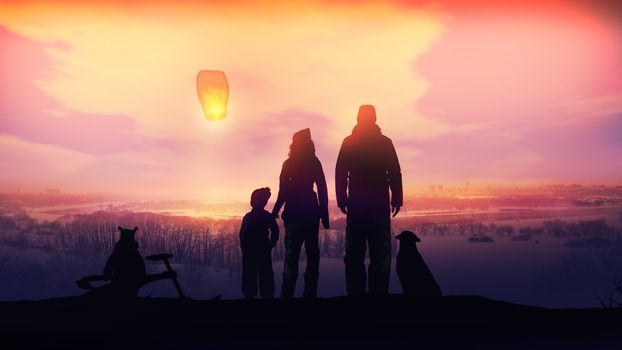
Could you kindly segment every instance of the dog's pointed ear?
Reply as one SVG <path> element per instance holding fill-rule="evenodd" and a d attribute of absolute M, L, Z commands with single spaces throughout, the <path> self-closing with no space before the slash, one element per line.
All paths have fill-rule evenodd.
<path fill-rule="evenodd" d="M 409 231 L 404 231 L 402 232 L 396 236 L 396 239 L 400 240 L 411 240 L 415 242 L 419 242 L 421 241 L 413 232 Z"/>
<path fill-rule="evenodd" d="M 118 226 L 118 230 L 122 230 L 124 229 L 120 226 Z"/>
<path fill-rule="evenodd" d="M 138 229 L 138 227 L 134 227 L 133 231 L 136 232 Z"/>

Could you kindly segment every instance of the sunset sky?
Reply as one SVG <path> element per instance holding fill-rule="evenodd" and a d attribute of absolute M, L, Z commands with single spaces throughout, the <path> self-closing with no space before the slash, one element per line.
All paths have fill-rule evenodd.
<path fill-rule="evenodd" d="M 402 165 L 405 187 L 410 190 L 433 184 L 484 184 L 593 183 L 622 184 L 622 5 L 617 1 L 524 1 L 517 5 L 504 1 L 339 1 L 221 2 L 110 1 L 93 4 L 77 1 L 0 1 L 0 191 L 58 189 L 68 192 L 109 192 L 175 196 L 209 200 L 246 199 L 254 187 L 275 187 L 294 132 L 309 126 L 333 196 L 334 164 L 342 139 L 351 132 L 359 104 L 375 104 L 380 128 L 394 141 Z M 194 83 L 198 70 L 224 70 L 230 86 L 228 118 L 213 123 L 203 118 Z"/>

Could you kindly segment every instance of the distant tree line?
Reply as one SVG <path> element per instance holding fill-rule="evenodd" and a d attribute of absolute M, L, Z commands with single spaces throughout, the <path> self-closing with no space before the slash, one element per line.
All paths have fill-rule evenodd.
<path fill-rule="evenodd" d="M 27 227 L 20 227 L 12 217 L 0 216 L 0 244 L 23 248 L 35 248 L 50 252 L 83 256 L 108 256 L 118 238 L 117 226 L 138 227 L 137 237 L 142 255 L 170 252 L 175 256 L 174 262 L 205 265 L 239 272 L 241 261 L 238 234 L 240 220 L 184 217 L 146 212 L 117 212 L 99 211 L 95 213 L 63 217 L 52 222 L 37 223 L 33 219 Z M 544 221 L 541 226 L 516 227 L 512 225 L 480 222 L 465 219 L 449 223 L 413 223 L 406 226 L 394 225 L 395 232 L 407 229 L 422 237 L 435 236 L 450 236 L 479 237 L 488 236 L 507 237 L 519 241 L 530 240 L 544 235 L 565 238 L 569 246 L 586 246 L 595 247 L 622 244 L 622 232 L 620 228 L 611 227 L 604 219 L 573 222 L 558 220 Z M 320 251 L 323 258 L 343 258 L 345 250 L 345 229 L 340 229 L 320 230 Z M 281 241 L 273 251 L 273 259 L 280 262 L 284 257 L 284 249 Z M 397 241 L 393 240 L 393 252 L 397 252 Z"/>

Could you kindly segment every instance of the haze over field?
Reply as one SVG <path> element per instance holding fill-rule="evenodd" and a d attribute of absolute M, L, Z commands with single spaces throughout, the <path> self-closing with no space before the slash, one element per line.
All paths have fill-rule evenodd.
<path fill-rule="evenodd" d="M 147 7 L 140 2 L 110 1 L 93 5 L 88 2 L 60 1 L 3 1 L 0 5 L 0 47 L 4 54 L 0 58 L 0 161 L 0 191 L 56 189 L 71 192 L 107 192 L 177 196 L 213 200 L 233 199 L 246 201 L 251 189 L 263 186 L 277 187 L 278 173 L 294 131 L 310 126 L 332 193 L 334 164 L 341 140 L 352 131 L 358 106 L 369 102 L 377 107 L 381 129 L 396 143 L 407 191 L 433 184 L 517 184 L 564 182 L 619 184 L 622 165 L 622 45 L 620 6 L 614 1 L 529 1 L 516 4 L 481 0 L 465 6 L 458 1 L 337 2 L 310 1 L 257 3 L 237 1 L 225 7 L 216 2 L 158 2 Z M 229 117 L 214 124 L 203 119 L 195 90 L 194 77 L 202 68 L 226 71 L 230 86 Z"/>
<path fill-rule="evenodd" d="M 439 282 L 445 294 L 473 294 L 518 303 L 551 307 L 594 307 L 599 305 L 594 291 L 604 295 L 622 269 L 622 187 L 551 186 L 536 188 L 524 188 L 517 192 L 507 189 L 463 189 L 453 195 L 444 188 L 441 193 L 429 191 L 407 200 L 408 208 L 392 221 L 393 237 L 403 230 L 412 230 L 422 238 L 420 250 Z M 0 194 L 0 279 L 5 287 L 0 290 L 0 300 L 36 299 L 80 294 L 74 282 L 78 277 L 100 272 L 118 237 L 117 226 L 139 227 L 137 238 L 143 256 L 163 252 L 173 252 L 175 266 L 185 291 L 194 298 L 210 298 L 218 294 L 226 298 L 239 298 L 241 259 L 239 236 L 242 215 L 249 207 L 248 202 L 207 204 L 194 201 L 132 200 L 131 196 L 76 195 L 52 192 L 43 194 Z M 331 229 L 320 231 L 321 274 L 318 294 L 324 297 L 342 295 L 345 290 L 344 272 L 345 216 L 331 204 Z M 158 282 L 143 288 L 140 295 L 176 296 L 171 283 Z M 280 287 L 285 247 L 281 238 L 273 252 L 275 283 Z M 391 275 L 390 293 L 399 293 L 401 289 L 396 274 Z M 155 273 L 162 268 L 161 263 L 149 263 L 148 270 Z M 397 253 L 397 240 L 392 239 L 393 253 Z M 304 269 L 306 257 L 300 261 Z"/>

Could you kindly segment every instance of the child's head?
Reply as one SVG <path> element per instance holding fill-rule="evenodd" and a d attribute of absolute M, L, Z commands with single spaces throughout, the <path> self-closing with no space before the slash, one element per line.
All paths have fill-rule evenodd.
<path fill-rule="evenodd" d="M 261 209 L 265 207 L 271 195 L 270 188 L 266 187 L 262 188 L 260 188 L 253 191 L 251 195 L 251 199 L 250 203 L 253 208 Z"/>

